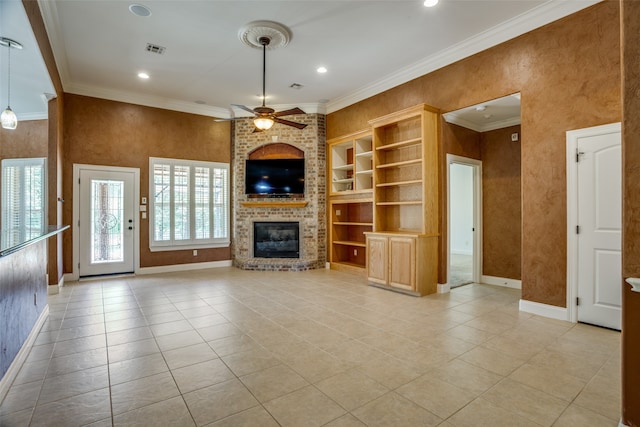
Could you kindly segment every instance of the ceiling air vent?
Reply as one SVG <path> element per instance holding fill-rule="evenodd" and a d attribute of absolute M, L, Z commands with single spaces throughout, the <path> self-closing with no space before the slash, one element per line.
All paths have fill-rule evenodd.
<path fill-rule="evenodd" d="M 147 43 L 146 47 L 146 51 L 157 54 L 161 55 L 165 53 L 166 48 L 161 46 L 149 43 Z"/>

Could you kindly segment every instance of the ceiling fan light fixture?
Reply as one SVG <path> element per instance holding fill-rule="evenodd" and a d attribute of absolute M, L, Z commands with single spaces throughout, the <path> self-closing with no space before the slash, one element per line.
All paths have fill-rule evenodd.
<path fill-rule="evenodd" d="M 270 129 L 273 125 L 274 124 L 274 120 L 272 118 L 268 117 L 258 117 L 254 119 L 254 124 L 256 128 L 262 131 Z"/>

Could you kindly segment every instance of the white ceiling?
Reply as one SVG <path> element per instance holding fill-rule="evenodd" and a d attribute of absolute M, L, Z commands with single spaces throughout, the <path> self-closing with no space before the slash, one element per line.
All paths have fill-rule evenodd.
<path fill-rule="evenodd" d="M 23 45 L 23 50 L 11 49 L 11 93 L 10 106 L 20 120 L 42 119 L 47 117 L 47 102 L 44 94 L 54 94 L 55 92 L 27 18 L 21 0 L 0 0 L 0 36 L 11 38 Z M 0 46 L 0 110 L 4 110 L 9 103 L 8 96 L 8 48 Z"/>
<path fill-rule="evenodd" d="M 272 20 L 290 28 L 292 39 L 286 47 L 267 52 L 267 105 L 280 109 L 297 105 L 307 112 L 332 112 L 594 4 L 600 0 L 442 0 L 435 8 L 425 8 L 420 0 L 389 0 L 385 1 L 343 0 L 225 1 L 135 0 L 151 9 L 150 17 L 135 16 L 127 9 L 134 0 L 39 0 L 65 91 L 73 93 L 219 117 L 242 115 L 240 111 L 230 111 L 230 104 L 260 105 L 262 53 L 243 44 L 238 37 L 239 29 L 251 21 Z M 148 42 L 167 48 L 163 55 L 149 53 L 144 49 Z M 152 77 L 144 82 L 136 76 L 139 71 L 146 71 Z M 318 74 L 315 69 L 321 65 L 329 68 L 326 74 Z M 302 89 L 289 88 L 294 82 L 303 85 Z M 18 0 L 1 0 L 11 3 Z"/>
<path fill-rule="evenodd" d="M 443 114 L 445 121 L 480 132 L 485 132 L 506 127 L 517 125 L 521 123 L 520 114 L 520 93 L 514 94 L 467 107 L 454 111 Z"/>

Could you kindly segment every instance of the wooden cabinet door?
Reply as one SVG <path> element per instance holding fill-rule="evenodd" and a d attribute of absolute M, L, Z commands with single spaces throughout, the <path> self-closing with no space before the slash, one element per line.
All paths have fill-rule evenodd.
<path fill-rule="evenodd" d="M 390 237 L 389 240 L 389 282 L 390 286 L 412 291 L 416 291 L 416 239 L 407 237 Z"/>
<path fill-rule="evenodd" d="M 388 238 L 384 236 L 367 236 L 367 274 L 369 282 L 386 285 L 388 284 Z"/>

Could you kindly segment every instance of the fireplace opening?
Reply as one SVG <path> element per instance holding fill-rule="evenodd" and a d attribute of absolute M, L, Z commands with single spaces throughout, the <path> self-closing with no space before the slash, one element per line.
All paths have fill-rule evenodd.
<path fill-rule="evenodd" d="M 254 257 L 259 258 L 299 258 L 299 222 L 254 222 L 254 232 L 253 236 L 254 248 Z"/>

